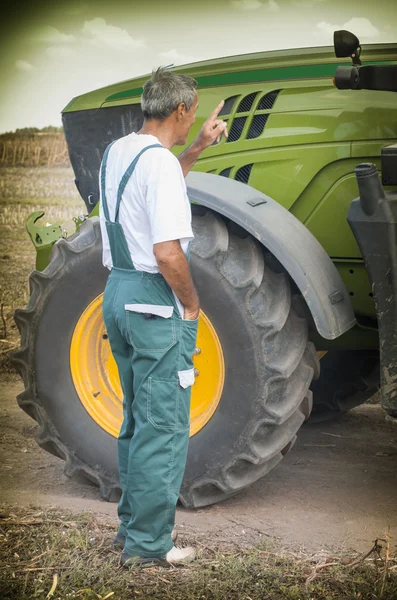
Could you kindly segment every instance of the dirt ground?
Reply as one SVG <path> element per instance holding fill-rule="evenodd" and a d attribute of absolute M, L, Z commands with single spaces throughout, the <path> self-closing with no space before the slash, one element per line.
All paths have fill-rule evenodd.
<path fill-rule="evenodd" d="M 333 423 L 304 425 L 294 448 L 268 476 L 237 496 L 215 506 L 195 511 L 178 508 L 177 522 L 181 531 L 196 535 L 200 540 L 215 536 L 220 544 L 234 541 L 239 544 L 253 544 L 270 537 L 285 548 L 298 548 L 311 552 L 334 549 L 364 551 L 370 548 L 374 539 L 384 535 L 389 526 L 394 547 L 397 537 L 397 485 L 396 468 L 397 446 L 397 426 L 386 421 L 382 410 L 378 405 L 368 404 L 354 410 Z M 22 384 L 15 378 L 8 376 L 8 380 L 0 384 L 0 503 L 15 506 L 41 506 L 90 512 L 116 524 L 116 504 L 101 501 L 97 488 L 85 482 L 72 481 L 63 475 L 63 462 L 40 449 L 34 439 L 38 427 L 17 405 L 15 398 L 22 390 Z"/>

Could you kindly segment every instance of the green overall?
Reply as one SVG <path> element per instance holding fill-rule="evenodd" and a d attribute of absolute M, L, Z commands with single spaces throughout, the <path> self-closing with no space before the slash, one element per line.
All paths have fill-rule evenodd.
<path fill-rule="evenodd" d="M 119 474 L 122 493 L 118 508 L 120 523 L 118 535 L 126 537 L 124 552 L 133 557 L 164 557 L 173 546 L 171 534 L 174 525 L 176 505 L 185 468 L 189 437 L 191 385 L 194 381 L 192 356 L 195 348 L 198 321 L 185 320 L 181 318 L 172 290 L 162 275 L 139 271 L 134 268 L 123 229 L 119 221 L 119 211 L 122 194 L 141 155 L 149 149 L 162 146 L 157 144 L 143 149 L 129 166 L 119 185 L 114 222 L 110 219 L 105 190 L 106 167 L 109 148 L 105 151 L 101 174 L 102 201 L 113 264 L 105 289 L 103 303 L 103 315 L 113 355 L 117 364 L 123 393 L 123 421 L 118 439 Z M 172 308 L 172 315 L 167 318 L 148 312 L 135 312 L 133 305 L 155 305 Z"/>

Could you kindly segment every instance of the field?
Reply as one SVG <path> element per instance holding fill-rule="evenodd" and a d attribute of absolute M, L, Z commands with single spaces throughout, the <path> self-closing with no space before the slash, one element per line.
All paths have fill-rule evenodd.
<path fill-rule="evenodd" d="M 10 369 L 7 354 L 17 343 L 18 337 L 12 314 L 16 308 L 26 306 L 29 297 L 28 282 L 29 273 L 34 269 L 36 252 L 25 228 L 26 219 L 34 211 L 42 210 L 46 212 L 42 220 L 43 223 L 61 223 L 70 234 L 74 231 L 73 216 L 81 214 L 85 207 L 75 187 L 73 171 L 70 167 L 24 167 L 0 167 L 0 303 L 1 309 L 0 332 L 0 366 L 5 369 Z"/>
<path fill-rule="evenodd" d="M 0 384 L 0 599 L 5 600 L 51 599 L 114 600 L 225 600 L 397 600 L 397 554 L 395 542 L 397 490 L 394 474 L 397 443 L 397 430 L 385 420 L 380 408 L 372 405 L 354 410 L 339 423 L 304 427 L 295 449 L 274 472 L 238 496 L 218 505 L 194 512 L 178 509 L 177 516 L 182 542 L 197 544 L 200 558 L 191 567 L 127 572 L 118 569 L 118 555 L 111 545 L 116 525 L 116 506 L 100 501 L 98 490 L 87 483 L 70 480 L 63 475 L 63 463 L 56 457 L 41 450 L 33 440 L 39 428 L 17 405 L 15 398 L 24 389 L 8 362 L 8 352 L 18 346 L 18 332 L 13 320 L 14 309 L 27 305 L 29 297 L 28 280 L 35 263 L 35 250 L 25 230 L 26 219 L 33 211 L 45 210 L 44 223 L 61 223 L 68 233 L 74 232 L 73 216 L 81 214 L 85 207 L 75 188 L 71 167 L 30 167 L 2 166 L 0 170 L 0 353 L 2 374 Z"/>
<path fill-rule="evenodd" d="M 391 600 L 396 599 L 397 583 L 390 576 L 390 570 L 396 566 L 396 556 L 390 553 L 389 540 L 377 540 L 368 556 L 307 556 L 301 553 L 281 552 L 271 543 L 263 543 L 252 549 L 231 545 L 220 548 L 212 543 L 201 544 L 199 559 L 189 567 L 138 569 L 126 572 L 118 567 L 118 553 L 112 549 L 113 526 L 86 513 L 78 515 L 58 510 L 41 510 L 37 508 L 29 511 L 5 511 L 0 516 L 0 529 L 3 541 L 0 557 L 5 578 L 0 578 L 1 599 L 27 600 L 31 598 L 65 598 L 89 600 L 123 600 L 135 598 L 146 600 L 340 600 L 366 599 Z M 5 542 L 9 550 L 5 551 Z"/>
<path fill-rule="evenodd" d="M 20 130 L 19 132 L 0 135 L 0 166 L 21 166 L 25 167 L 34 166 L 36 167 L 41 166 L 51 167 L 56 166 L 69 166 L 69 161 L 67 147 L 63 131 L 51 128 L 45 128 L 55 131 L 36 130 Z"/>

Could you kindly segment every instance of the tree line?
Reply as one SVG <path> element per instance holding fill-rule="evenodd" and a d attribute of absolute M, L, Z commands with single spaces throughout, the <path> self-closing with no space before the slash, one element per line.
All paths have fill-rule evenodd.
<path fill-rule="evenodd" d="M 49 133 L 53 134 L 58 133 L 63 133 L 63 127 L 51 126 L 45 126 L 47 127 L 40 128 L 34 127 L 30 127 L 18 128 L 13 131 L 7 132 L 0 134 L 0 138 L 7 136 L 25 136 L 34 135 L 40 133 Z"/>

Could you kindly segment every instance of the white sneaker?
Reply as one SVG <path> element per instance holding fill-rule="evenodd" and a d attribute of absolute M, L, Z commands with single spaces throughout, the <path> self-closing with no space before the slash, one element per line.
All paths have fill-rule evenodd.
<path fill-rule="evenodd" d="M 187 563 L 191 562 L 195 559 L 196 555 L 196 550 L 192 547 L 180 548 L 173 546 L 170 551 L 166 555 L 165 559 L 168 563 L 172 564 L 177 563 Z"/>
<path fill-rule="evenodd" d="M 178 537 L 178 533 L 176 529 L 176 527 L 174 527 L 171 533 L 171 539 L 173 542 L 177 542 L 176 541 Z"/>

